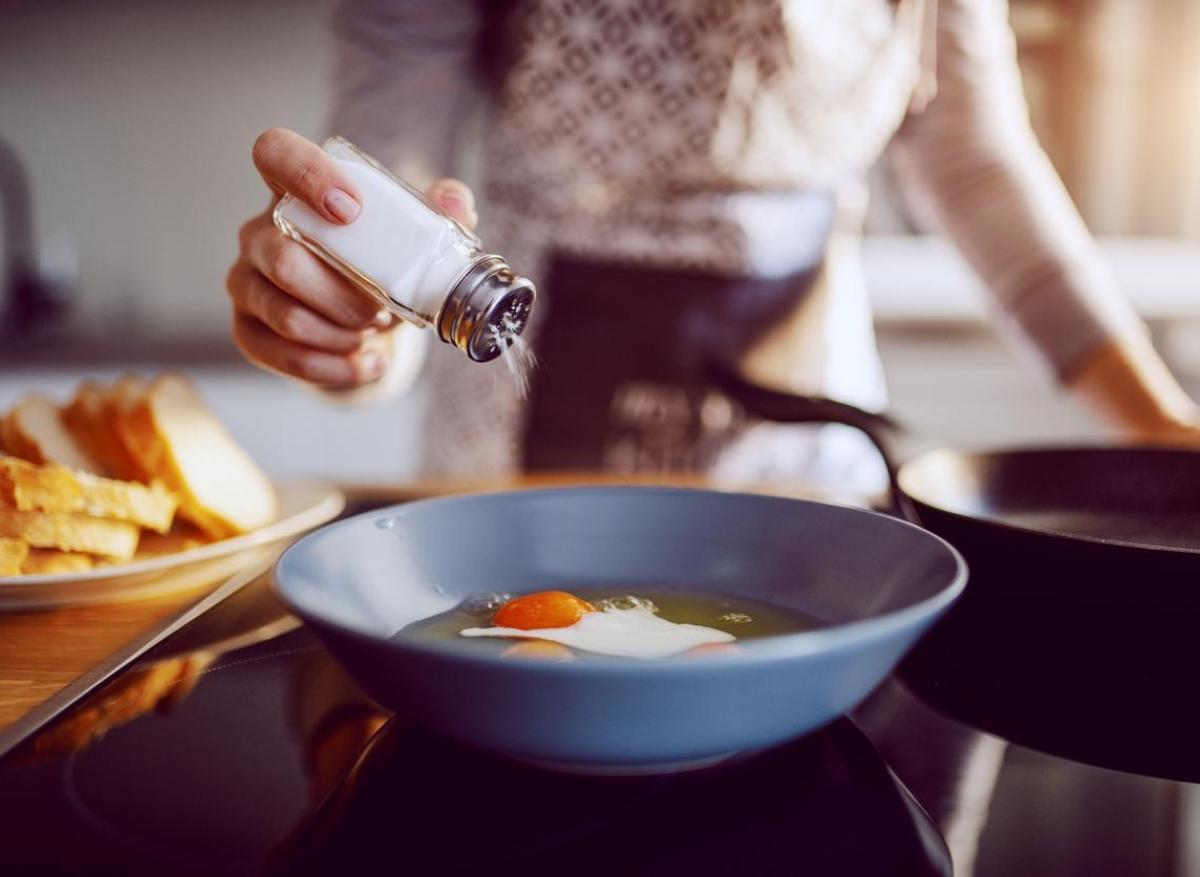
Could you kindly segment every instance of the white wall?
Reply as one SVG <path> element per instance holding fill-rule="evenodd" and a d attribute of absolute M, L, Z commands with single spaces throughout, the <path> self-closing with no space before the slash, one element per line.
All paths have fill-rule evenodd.
<path fill-rule="evenodd" d="M 0 136 L 12 143 L 30 168 L 38 235 L 57 262 L 63 250 L 78 249 L 80 278 L 80 322 L 89 329 L 124 335 L 131 330 L 224 333 L 227 319 L 223 279 L 234 252 L 237 225 L 266 205 L 267 195 L 251 166 L 249 152 L 255 133 L 271 125 L 289 126 L 316 137 L 322 131 L 329 61 L 325 31 L 328 4 L 319 0 L 100 0 L 0 2 Z"/>
<path fill-rule="evenodd" d="M 0 136 L 12 143 L 31 170 L 38 239 L 51 262 L 70 262 L 70 252 L 78 251 L 78 325 L 106 337 L 173 334 L 226 338 L 227 309 L 223 287 L 240 223 L 266 205 L 266 194 L 248 159 L 253 137 L 266 126 L 283 124 L 315 137 L 323 135 L 331 46 L 326 24 L 332 0 L 51 0 L 0 2 Z M 946 246 L 892 239 L 866 248 L 867 266 L 880 316 L 884 319 L 959 317 L 980 312 L 979 299 L 962 292 L 973 280 Z M 1198 312 L 1200 246 L 1178 242 L 1140 247 L 1118 243 L 1112 253 L 1123 283 L 1146 313 L 1160 318 Z M 886 187 L 879 187 L 877 202 L 887 201 Z"/>

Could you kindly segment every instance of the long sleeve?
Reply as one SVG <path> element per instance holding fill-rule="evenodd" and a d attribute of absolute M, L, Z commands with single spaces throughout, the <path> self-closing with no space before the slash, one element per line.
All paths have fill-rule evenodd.
<path fill-rule="evenodd" d="M 456 171 L 460 134 L 475 99 L 474 58 L 481 23 L 476 0 L 344 0 L 334 12 L 335 60 L 330 131 L 346 137 L 419 188 Z M 420 330 L 401 323 L 378 339 L 378 347 L 389 355 L 389 368 L 381 379 L 353 391 L 319 391 L 332 401 L 352 405 L 374 404 L 408 391 L 418 377 L 431 346 L 430 329 Z"/>
<path fill-rule="evenodd" d="M 1030 127 L 1005 0 L 940 0 L 937 9 L 937 94 L 924 110 L 908 119 L 897 138 L 897 167 L 907 183 L 928 198 L 941 225 L 988 287 L 1002 311 L 1041 352 L 1060 379 L 1068 379 L 1100 343 L 1144 333 L 1144 328 L 1120 291 L 1102 256 Z"/>
<path fill-rule="evenodd" d="M 424 186 L 436 177 L 454 174 L 461 131 L 476 100 L 475 55 L 482 23 L 477 0 L 344 0 L 334 12 L 335 62 L 330 130 L 349 138 L 417 186 Z"/>

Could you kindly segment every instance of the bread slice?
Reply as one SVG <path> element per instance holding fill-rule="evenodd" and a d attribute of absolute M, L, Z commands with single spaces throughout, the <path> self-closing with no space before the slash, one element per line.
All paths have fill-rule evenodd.
<path fill-rule="evenodd" d="M 125 446 L 116 430 L 116 418 L 111 412 L 110 391 L 91 381 L 86 381 L 79 386 L 71 402 L 61 409 L 62 422 L 78 445 L 101 466 L 104 475 L 123 480 L 141 480 L 142 476 L 134 459 Z"/>
<path fill-rule="evenodd" d="M 126 373 L 113 383 L 105 395 L 106 404 L 110 406 L 116 406 L 115 411 L 119 413 L 130 410 L 134 404 L 140 400 L 149 386 L 149 382 L 141 375 Z"/>
<path fill-rule="evenodd" d="M 170 529 L 179 503 L 178 498 L 157 481 L 148 486 L 139 483 L 103 478 L 55 464 L 38 466 L 10 457 L 0 457 L 0 504 L 7 504 L 20 511 L 39 511 L 57 513 L 76 513 L 131 522 L 163 534 Z"/>
<path fill-rule="evenodd" d="M 69 552 L 46 548 L 35 548 L 30 550 L 21 570 L 22 574 L 54 574 L 86 572 L 96 567 L 96 560 L 92 555 L 76 552 Z"/>
<path fill-rule="evenodd" d="M 13 411 L 8 411 L 0 421 L 0 444 L 4 446 L 5 453 L 26 459 L 31 460 L 39 456 L 37 448 L 24 441 L 17 427 Z"/>
<path fill-rule="evenodd" d="M 143 533 L 139 542 L 136 557 L 140 560 L 172 554 L 209 544 L 212 540 L 192 524 L 179 520 L 170 531 L 164 534 L 149 532 Z"/>
<path fill-rule="evenodd" d="M 131 468 L 133 479 L 145 482 L 152 480 L 152 475 L 144 469 L 136 451 L 123 429 L 123 425 L 130 412 L 142 399 L 149 384 L 141 375 L 125 374 L 104 392 L 103 417 L 106 425 L 113 433 L 121 446 Z"/>
<path fill-rule="evenodd" d="M 99 555 L 117 560 L 127 560 L 135 554 L 139 537 L 139 527 L 134 524 L 77 514 L 24 511 L 0 505 L 0 536 L 19 539 L 36 548 L 52 548 L 64 551 Z"/>
<path fill-rule="evenodd" d="M 217 540 L 255 529 L 271 522 L 276 515 L 276 499 L 271 483 L 211 411 L 190 381 L 179 375 L 167 373 L 154 380 L 131 409 L 120 418 L 119 429 L 126 444 L 142 468 L 181 496 L 180 516 L 194 523 L 207 535 Z"/>
<path fill-rule="evenodd" d="M 37 393 L 30 393 L 21 399 L 7 415 L 3 429 L 3 444 L 15 455 L 35 463 L 55 462 L 94 474 L 102 474 L 103 468 L 75 439 L 64 425 L 57 404 L 50 397 Z"/>
<path fill-rule="evenodd" d="M 12 576 L 20 574 L 30 552 L 29 545 L 22 540 L 11 538 L 0 538 L 0 576 Z"/>

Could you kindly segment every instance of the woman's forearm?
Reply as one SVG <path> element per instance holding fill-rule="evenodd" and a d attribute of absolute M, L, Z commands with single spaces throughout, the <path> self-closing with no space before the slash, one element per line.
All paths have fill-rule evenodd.
<path fill-rule="evenodd" d="M 1083 361 L 1080 367 L 1067 381 L 1067 387 L 1095 413 L 1130 440 L 1151 442 L 1200 444 L 1200 410 L 1180 386 L 1147 339 L 1136 338 L 1105 342 Z"/>
<path fill-rule="evenodd" d="M 1008 25 L 1004 0 L 938 0 L 937 95 L 923 112 L 909 119 L 897 140 L 897 170 L 976 271 L 1006 319 L 1000 325 L 1020 330 L 1060 380 L 1080 372 L 1084 360 L 1106 342 L 1131 340 L 1145 331 L 1123 294 L 1030 126 L 1017 64 L 1015 39 Z"/>
<path fill-rule="evenodd" d="M 1004 0 L 938 0 L 938 95 L 924 112 L 910 120 L 900 139 L 900 167 L 928 199 L 942 225 L 985 282 L 1008 319 L 1039 349 L 1057 377 L 1102 418 L 1129 440 L 1200 443 L 1200 415 L 1153 348 L 1144 327 L 1120 289 L 1030 127 Z"/>

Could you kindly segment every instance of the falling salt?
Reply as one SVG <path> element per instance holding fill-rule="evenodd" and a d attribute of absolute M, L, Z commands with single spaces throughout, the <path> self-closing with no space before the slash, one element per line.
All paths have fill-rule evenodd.
<path fill-rule="evenodd" d="M 522 327 L 510 316 L 505 315 L 499 326 L 489 327 L 495 342 L 500 349 L 502 359 L 514 383 L 519 397 L 523 399 L 528 396 L 532 374 L 539 361 L 533 349 L 520 333 Z"/>
<path fill-rule="evenodd" d="M 753 620 L 751 616 L 747 614 L 738 612 L 730 612 L 719 616 L 718 620 L 723 622 L 740 624 L 751 623 Z"/>

